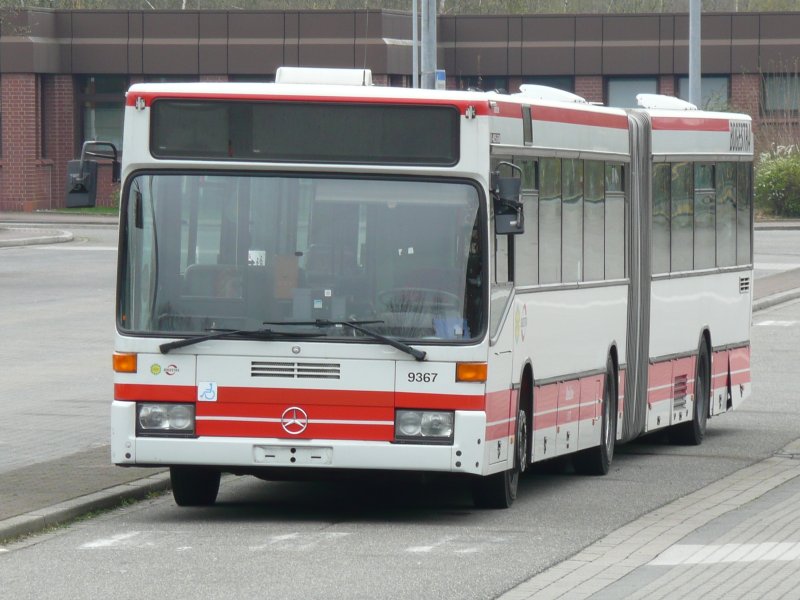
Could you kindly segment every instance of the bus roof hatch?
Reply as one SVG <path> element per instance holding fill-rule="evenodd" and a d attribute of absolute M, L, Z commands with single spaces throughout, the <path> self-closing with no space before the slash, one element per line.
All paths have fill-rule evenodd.
<path fill-rule="evenodd" d="M 276 72 L 275 82 L 286 84 L 316 84 L 362 86 L 372 86 L 372 74 L 370 69 L 348 69 L 326 68 L 284 67 L 279 67 Z"/>

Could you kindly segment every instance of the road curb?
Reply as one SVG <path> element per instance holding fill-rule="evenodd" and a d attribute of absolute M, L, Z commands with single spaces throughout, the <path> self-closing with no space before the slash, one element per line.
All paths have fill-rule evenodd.
<path fill-rule="evenodd" d="M 163 472 L 63 502 L 41 509 L 0 521 L 0 540 L 7 540 L 26 535 L 38 533 L 47 528 L 62 524 L 85 515 L 91 511 L 110 509 L 118 506 L 123 502 L 129 500 L 140 500 L 146 498 L 148 494 L 164 491 L 170 488 L 169 472 Z"/>
<path fill-rule="evenodd" d="M 34 227 L 6 227 L 4 226 L 0 228 L 0 247 L 9 247 L 61 243 L 73 241 L 74 236 L 71 232 L 62 230 L 44 230 Z"/>
<path fill-rule="evenodd" d="M 800 298 L 800 288 L 797 288 L 771 295 L 754 301 L 753 304 L 753 312 L 760 311 L 787 302 Z"/>

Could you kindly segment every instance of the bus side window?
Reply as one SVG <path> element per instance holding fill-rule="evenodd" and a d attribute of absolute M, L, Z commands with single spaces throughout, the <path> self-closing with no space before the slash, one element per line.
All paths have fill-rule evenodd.
<path fill-rule="evenodd" d="M 736 163 L 730 162 L 717 163 L 716 174 L 716 263 L 718 267 L 728 267 L 736 264 L 736 192 L 737 176 Z"/>
<path fill-rule="evenodd" d="M 605 194 L 605 279 L 620 279 L 625 277 L 625 247 L 626 213 L 625 180 L 625 172 L 622 164 L 606 163 Z"/>
<path fill-rule="evenodd" d="M 539 278 L 539 271 L 538 260 L 539 256 L 538 203 L 537 161 L 528 159 L 515 159 L 514 163 L 521 167 L 523 173 L 522 194 L 523 208 L 526 226 L 523 234 L 515 236 L 515 275 L 514 280 L 516 284 L 521 286 L 538 284 Z"/>
<path fill-rule="evenodd" d="M 576 159 L 562 159 L 562 268 L 561 281 L 565 283 L 583 281 L 583 235 L 584 203 L 584 176 L 583 161 Z"/>
<path fill-rule="evenodd" d="M 752 216 L 752 163 L 747 163 L 738 163 L 737 168 L 737 246 L 737 264 L 742 265 L 752 264 L 751 224 Z"/>
<path fill-rule="evenodd" d="M 587 160 L 584 165 L 584 198 L 583 247 L 584 281 L 598 281 L 604 279 L 605 263 L 605 205 L 604 162 Z"/>
<path fill-rule="evenodd" d="M 714 164 L 709 163 L 695 163 L 694 168 L 695 173 L 694 182 L 694 269 L 705 269 L 714 267 L 716 263 L 715 192 Z"/>
<path fill-rule="evenodd" d="M 693 251 L 694 245 L 693 234 L 694 212 L 692 172 L 692 162 L 673 163 L 671 175 L 671 272 L 689 271 L 693 269 Z"/>
<path fill-rule="evenodd" d="M 554 283 L 561 283 L 561 232 L 562 222 L 561 175 L 561 159 L 544 158 L 539 161 L 539 180 L 540 184 L 539 209 L 539 282 L 543 284 Z"/>
<path fill-rule="evenodd" d="M 671 175 L 671 166 L 668 162 L 654 165 L 653 170 L 653 187 L 652 196 L 653 200 L 652 219 L 652 274 L 668 273 L 670 269 L 670 222 L 671 218 L 670 205 Z"/>

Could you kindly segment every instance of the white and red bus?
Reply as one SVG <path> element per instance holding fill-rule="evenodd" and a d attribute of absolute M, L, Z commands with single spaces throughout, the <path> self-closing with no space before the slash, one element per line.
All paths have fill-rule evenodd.
<path fill-rule="evenodd" d="M 624 110 L 591 105 L 574 96 L 532 86 L 515 95 L 371 87 L 368 72 L 280 70 L 277 83 L 138 84 L 128 90 L 125 114 L 114 397 L 111 414 L 112 462 L 125 466 L 170 466 L 174 498 L 182 506 L 214 503 L 222 472 L 272 477 L 329 470 L 385 470 L 460 473 L 471 479 L 477 506 L 508 507 L 516 496 L 519 475 L 532 463 L 570 454 L 578 473 L 605 474 L 617 444 L 662 428 L 678 443 L 700 444 L 708 418 L 734 408 L 750 394 L 749 343 L 752 297 L 751 123 L 748 116 L 674 108 L 662 97 L 642 98 L 651 108 Z"/>

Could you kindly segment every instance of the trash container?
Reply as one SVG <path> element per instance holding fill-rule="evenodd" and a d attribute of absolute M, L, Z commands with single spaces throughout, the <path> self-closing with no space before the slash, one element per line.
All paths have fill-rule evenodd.
<path fill-rule="evenodd" d="M 96 203 L 97 181 L 97 162 L 89 160 L 72 160 L 67 162 L 66 203 L 66 208 L 89 207 L 94 207 Z M 81 164 L 83 161 L 83 173 L 81 173 Z"/>

